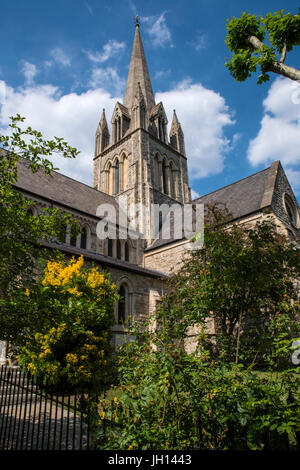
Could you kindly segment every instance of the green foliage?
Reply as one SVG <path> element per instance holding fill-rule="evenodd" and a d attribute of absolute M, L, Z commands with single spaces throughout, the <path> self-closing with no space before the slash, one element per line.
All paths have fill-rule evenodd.
<path fill-rule="evenodd" d="M 107 274 L 100 273 L 95 269 L 82 269 L 83 257 L 77 261 L 73 258 L 68 264 L 56 250 L 43 249 L 43 242 L 65 242 L 66 224 L 71 226 L 71 232 L 74 237 L 78 232 L 77 222 L 71 216 L 56 209 L 45 209 L 34 217 L 28 210 L 33 202 L 25 198 L 16 188 L 20 164 L 25 165 L 34 173 L 42 171 L 51 176 L 51 170 L 55 169 L 50 159 L 52 154 L 57 153 L 64 158 L 75 158 L 78 153 L 76 149 L 68 145 L 63 139 L 56 137 L 52 140 L 45 140 L 41 133 L 29 127 L 22 129 L 23 118 L 19 115 L 11 118 L 11 134 L 7 136 L 0 135 L 0 234 L 0 322 L 1 340 L 7 340 L 18 356 L 19 363 L 34 376 L 50 385 L 65 390 L 77 390 L 97 393 L 107 383 L 112 372 L 110 339 L 113 320 L 113 306 L 116 300 L 115 286 L 111 284 Z M 43 276 L 39 277 L 42 268 L 48 262 Z M 51 259 L 56 255 L 59 259 Z"/>
<path fill-rule="evenodd" d="M 229 360 L 240 360 L 251 363 L 254 358 L 264 361 L 275 333 L 271 331 L 272 321 L 276 315 L 288 314 L 290 321 L 299 315 L 299 304 L 295 303 L 298 295 L 297 285 L 293 280 L 299 279 L 300 265 L 300 250 L 279 233 L 271 217 L 265 219 L 253 227 L 234 224 L 229 230 L 225 225 L 229 215 L 217 206 L 209 207 L 206 216 L 208 222 L 205 227 L 204 249 L 192 251 L 190 256 L 175 276 L 170 280 L 167 295 L 157 321 L 162 327 L 168 323 L 172 326 L 175 335 L 185 337 L 190 326 L 198 325 L 204 334 L 208 332 L 209 320 L 214 322 L 217 336 L 207 336 L 205 343 L 207 348 L 215 355 L 222 355 Z M 296 323 L 294 336 L 300 335 Z M 201 345 L 205 342 L 201 336 Z"/>
<path fill-rule="evenodd" d="M 29 127 L 24 130 L 18 125 L 26 120 L 19 115 L 11 118 L 11 136 L 0 135 L 0 297 L 6 297 L 16 286 L 25 285 L 34 275 L 37 260 L 49 257 L 49 251 L 41 249 L 41 239 L 48 241 L 58 240 L 63 241 L 65 234 L 65 224 L 70 224 L 73 232 L 78 231 L 75 220 L 67 213 L 63 213 L 56 209 L 45 209 L 38 216 L 34 217 L 27 211 L 32 204 L 32 200 L 26 199 L 15 187 L 18 175 L 18 165 L 21 158 L 34 173 L 39 169 L 49 174 L 53 167 L 52 162 L 48 159 L 53 153 L 57 153 L 66 158 L 74 158 L 78 154 L 77 150 L 69 146 L 63 139 L 55 137 L 54 140 L 44 140 L 40 132 L 36 131 Z"/>
<path fill-rule="evenodd" d="M 105 449 L 172 450 L 205 449 L 233 450 L 288 449 L 299 444 L 300 403 L 299 398 L 299 370 L 291 365 L 292 343 L 299 332 L 299 304 L 295 301 L 297 292 L 294 283 L 299 275 L 299 250 L 278 233 L 272 220 L 266 220 L 252 228 L 235 225 L 228 229 L 225 225 L 230 218 L 227 212 L 212 205 L 205 214 L 204 249 L 193 251 L 179 272 L 170 279 L 166 295 L 158 309 L 145 325 L 135 324 L 132 333 L 137 340 L 122 347 L 118 353 L 120 381 L 113 400 L 102 399 L 100 419 L 106 419 L 108 431 L 104 436 L 101 426 L 97 433 L 99 447 Z M 211 335 L 209 327 L 212 317 L 218 327 L 215 335 Z M 186 349 L 192 338 L 198 347 L 188 354 Z M 258 362 L 263 360 L 264 370 L 258 369 Z"/>
<path fill-rule="evenodd" d="M 5 312 L 6 321 L 14 323 L 13 341 L 18 347 L 18 362 L 33 375 L 49 385 L 54 385 L 64 390 L 75 390 L 93 392 L 98 392 L 110 382 L 112 370 L 111 357 L 112 349 L 110 343 L 112 333 L 111 328 L 114 322 L 113 307 L 117 298 L 115 285 L 111 284 L 108 274 L 98 272 L 96 268 L 84 269 L 82 255 L 77 261 L 73 259 L 67 263 L 62 259 L 49 261 L 43 276 L 35 283 L 31 283 L 30 288 L 25 290 L 17 289 L 10 301 L 2 301 L 2 307 Z"/>
<path fill-rule="evenodd" d="M 110 401 L 105 399 L 101 401 L 102 410 L 100 418 L 109 420 L 107 435 L 103 435 L 101 427 L 96 436 L 100 448 L 115 450 L 177 450 L 200 449 L 237 450 L 286 449 L 294 442 L 296 434 L 299 430 L 299 420 L 300 412 L 299 401 L 288 402 L 289 393 L 299 389 L 299 375 L 292 371 L 285 371 L 280 374 L 260 373 L 236 364 L 207 360 L 195 354 L 188 354 L 181 348 L 170 343 L 162 349 L 152 350 L 150 341 L 140 345 L 136 342 L 130 344 L 119 352 L 119 365 L 121 376 L 121 384 L 118 390 L 118 396 Z"/>
<path fill-rule="evenodd" d="M 275 48 L 280 55 L 284 47 L 286 47 L 288 52 L 292 50 L 294 46 L 300 45 L 300 16 L 299 14 L 295 16 L 290 13 L 284 15 L 284 9 L 273 14 L 268 13 L 265 18 L 265 25 L 269 33 L 271 43 Z"/>
<path fill-rule="evenodd" d="M 231 20 L 227 20 L 227 26 L 228 34 L 226 39 L 226 43 L 228 47 L 231 52 L 238 53 L 242 50 L 248 50 L 250 46 L 247 40 L 248 36 L 256 36 L 262 42 L 265 38 L 265 30 L 261 22 L 261 18 L 257 18 L 255 15 L 251 15 L 244 12 L 240 18 L 232 18 Z"/>
<path fill-rule="evenodd" d="M 286 53 L 290 51 L 296 46 L 300 44 L 300 15 L 284 14 L 284 9 L 273 14 L 269 13 L 264 17 L 259 17 L 244 12 L 240 18 L 233 18 L 227 21 L 227 36 L 225 41 L 232 56 L 231 60 L 225 64 L 228 68 L 232 76 L 238 81 L 244 81 L 259 69 L 261 72 L 258 78 L 259 85 L 269 79 L 269 72 L 280 73 L 293 79 L 289 74 L 288 67 L 284 72 L 275 66 L 284 62 Z"/>

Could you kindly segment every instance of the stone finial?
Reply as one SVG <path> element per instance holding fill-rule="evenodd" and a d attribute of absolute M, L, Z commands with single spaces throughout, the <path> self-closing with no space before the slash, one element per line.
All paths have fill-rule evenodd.
<path fill-rule="evenodd" d="M 108 127 L 108 126 L 105 113 L 105 109 L 104 107 L 102 113 L 101 118 L 99 124 L 100 128 L 102 129 Z"/>
<path fill-rule="evenodd" d="M 184 136 L 181 126 L 181 125 L 177 117 L 175 109 L 173 111 L 173 117 L 170 132 L 170 142 L 171 146 L 181 153 L 185 155 L 185 151 Z"/>
<path fill-rule="evenodd" d="M 179 129 L 181 129 L 181 125 L 180 124 L 177 116 L 176 111 L 177 110 L 173 109 L 173 117 L 170 131 L 170 135 L 172 135 L 178 132 Z"/>

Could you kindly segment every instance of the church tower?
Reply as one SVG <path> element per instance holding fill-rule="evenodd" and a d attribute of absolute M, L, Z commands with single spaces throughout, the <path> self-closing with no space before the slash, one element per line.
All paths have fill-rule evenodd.
<path fill-rule="evenodd" d="M 140 33 L 140 26 L 136 20 L 135 34 L 125 94 L 123 103 L 117 102 L 111 119 L 112 131 L 112 137 L 111 141 L 104 110 L 96 132 L 96 137 L 94 163 L 94 187 L 113 196 L 122 203 L 126 203 L 128 211 L 134 205 L 141 204 L 146 208 L 146 216 L 138 209 L 138 223 L 137 230 L 144 234 L 147 244 L 151 244 L 151 216 L 150 209 L 152 204 L 183 204 L 191 202 L 183 132 L 175 111 L 169 137 L 167 128 L 168 120 L 162 103 L 155 103 L 151 82 Z"/>

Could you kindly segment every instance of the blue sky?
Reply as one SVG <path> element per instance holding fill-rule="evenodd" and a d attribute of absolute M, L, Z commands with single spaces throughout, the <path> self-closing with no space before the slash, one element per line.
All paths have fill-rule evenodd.
<path fill-rule="evenodd" d="M 109 121 L 116 100 L 122 101 L 128 70 L 134 34 L 134 19 L 136 12 L 140 17 L 142 37 L 156 101 L 163 101 L 170 122 L 175 107 L 185 135 L 190 175 L 190 184 L 195 194 L 205 194 L 266 167 L 273 161 L 280 159 L 299 201 L 300 189 L 300 84 L 273 75 L 267 84 L 257 85 L 255 76 L 242 83 L 235 82 L 224 65 L 229 53 L 224 43 L 226 35 L 226 19 L 240 15 L 244 11 L 260 15 L 284 9 L 295 14 L 298 10 L 298 1 L 214 0 L 154 0 L 150 2 L 142 0 L 54 0 L 50 2 L 31 0 L 14 2 L 1 0 L 0 56 L 0 130 L 6 134 L 9 116 L 18 112 L 27 118 L 27 122 L 49 137 L 55 135 L 63 137 L 82 152 L 76 161 L 54 161 L 64 174 L 92 185 L 92 162 L 95 132 L 103 107 Z M 300 46 L 287 55 L 286 64 L 300 68 Z"/>

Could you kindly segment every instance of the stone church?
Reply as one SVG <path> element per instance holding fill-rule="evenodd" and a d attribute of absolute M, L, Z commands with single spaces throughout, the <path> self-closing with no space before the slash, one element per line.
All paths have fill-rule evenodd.
<path fill-rule="evenodd" d="M 104 109 L 96 131 L 92 187 L 56 172 L 50 178 L 41 171 L 33 175 L 23 162 L 19 166 L 17 188 L 33 202 L 32 213 L 37 214 L 45 207 L 57 207 L 72 214 L 80 221 L 81 233 L 73 239 L 67 231 L 65 243 L 55 246 L 67 255 L 83 255 L 87 264 L 93 263 L 110 272 L 112 280 L 119 286 L 119 292 L 125 301 L 115 306 L 115 346 L 123 341 L 126 334 L 123 325 L 130 318 L 144 318 L 154 310 L 165 289 L 165 280 L 183 259 L 189 240 L 182 236 L 163 239 L 159 236 L 153 238 L 151 230 L 153 223 L 150 210 L 151 204 L 184 205 L 189 204 L 193 205 L 220 202 L 226 205 L 232 215 L 232 223 L 253 223 L 271 213 L 284 233 L 292 240 L 299 239 L 300 209 L 279 160 L 265 169 L 192 201 L 190 190 L 183 130 L 175 112 L 168 135 L 168 122 L 162 102 L 156 104 L 138 24 L 136 24 L 135 34 L 125 94 L 123 103 L 117 102 L 111 120 L 111 136 Z M 141 204 L 149 210 L 145 217 L 141 210 L 137 215 L 137 223 L 134 236 L 125 236 L 121 224 L 116 225 L 116 237 L 102 239 L 97 236 L 97 225 L 101 218 L 96 210 L 100 204 L 109 204 L 119 211 L 121 202 L 129 213 L 132 206 Z"/>

